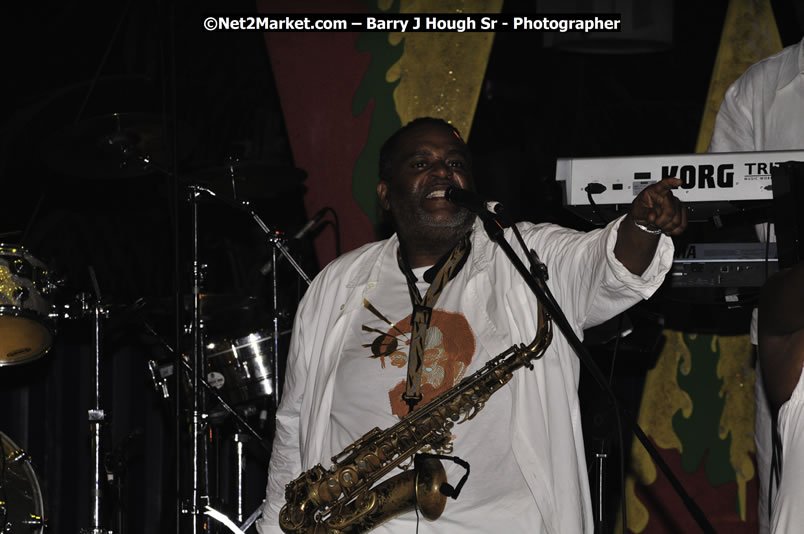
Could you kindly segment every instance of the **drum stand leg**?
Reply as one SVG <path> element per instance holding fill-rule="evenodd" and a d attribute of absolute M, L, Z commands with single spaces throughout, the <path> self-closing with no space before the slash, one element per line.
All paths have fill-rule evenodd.
<path fill-rule="evenodd" d="M 597 453 L 595 464 L 597 488 L 597 500 L 596 504 L 597 512 L 597 525 L 601 534 L 605 525 L 606 518 L 605 515 L 605 501 L 604 497 L 605 487 L 605 469 L 606 453 Z"/>
<path fill-rule="evenodd" d="M 606 462 L 608 455 L 606 451 L 606 441 L 603 439 L 599 451 L 595 453 L 594 467 L 595 475 L 593 493 L 593 503 L 595 523 L 595 530 L 596 534 L 605 534 L 606 530 L 606 523 L 607 519 L 605 510 L 607 505 L 605 497 L 606 493 Z"/>
<path fill-rule="evenodd" d="M 235 451 L 235 519 L 237 523 L 243 522 L 243 511 L 244 499 L 243 495 L 244 489 L 245 461 L 245 442 L 248 438 L 247 434 L 237 433 L 233 435 L 233 443 Z"/>
<path fill-rule="evenodd" d="M 93 344 L 95 360 L 94 371 L 94 407 L 88 411 L 88 418 L 90 425 L 91 444 L 93 456 L 93 482 L 91 493 L 92 510 L 91 515 L 91 525 L 89 529 L 81 529 L 81 534 L 113 534 L 113 531 L 101 527 L 101 470 L 102 466 L 101 447 L 101 438 L 102 426 L 105 420 L 105 413 L 100 404 L 100 346 L 101 316 L 104 312 L 100 303 L 100 296 L 93 270 L 91 272 L 96 288 L 97 301 L 94 306 L 93 315 Z"/>
<path fill-rule="evenodd" d="M 272 395 L 274 414 L 278 408 L 279 402 L 280 383 L 279 380 L 279 312 L 277 262 L 277 247 L 273 246 L 271 248 L 273 270 L 272 268 L 272 299 L 273 331 L 273 360 Z"/>
<path fill-rule="evenodd" d="M 263 501 L 252 513 L 246 520 L 239 525 L 240 530 L 246 532 L 256 521 L 261 515 L 262 511 L 265 501 Z"/>
<path fill-rule="evenodd" d="M 192 241 L 192 284 L 193 298 L 192 337 L 192 369 L 191 384 L 192 397 L 191 438 L 192 484 L 190 506 L 184 506 L 183 512 L 191 516 L 191 533 L 195 534 L 199 531 L 207 531 L 207 523 L 204 508 L 209 505 L 208 448 L 205 429 L 206 425 L 206 405 L 204 392 L 201 386 L 200 377 L 205 375 L 206 363 L 202 343 L 200 304 L 201 282 L 201 267 L 199 255 L 198 199 L 199 191 L 192 187 L 190 192 L 192 219 L 191 223 Z M 180 350 L 176 358 L 181 359 Z"/>

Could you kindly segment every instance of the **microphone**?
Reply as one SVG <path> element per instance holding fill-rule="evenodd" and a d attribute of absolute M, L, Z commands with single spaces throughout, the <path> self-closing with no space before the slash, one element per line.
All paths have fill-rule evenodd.
<path fill-rule="evenodd" d="M 302 226 L 300 230 L 293 235 L 292 239 L 298 240 L 305 236 L 313 230 L 320 222 L 323 218 L 326 213 L 330 208 L 326 207 L 320 210 L 306 223 Z"/>
<path fill-rule="evenodd" d="M 487 201 L 486 204 L 486 209 L 491 212 L 501 216 L 505 215 L 505 211 L 504 207 L 500 202 L 494 201 Z"/>
<path fill-rule="evenodd" d="M 445 199 L 478 215 L 482 218 L 493 217 L 496 215 L 504 215 L 503 207 L 501 203 L 494 201 L 487 201 L 472 191 L 465 189 L 450 187 L 445 192 Z"/>
<path fill-rule="evenodd" d="M 450 187 L 445 192 L 445 198 L 449 201 L 474 213 L 481 215 L 488 214 L 487 202 L 475 193 L 466 189 Z"/>

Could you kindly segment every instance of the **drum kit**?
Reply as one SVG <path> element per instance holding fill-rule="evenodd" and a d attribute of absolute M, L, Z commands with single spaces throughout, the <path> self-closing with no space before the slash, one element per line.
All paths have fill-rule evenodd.
<path fill-rule="evenodd" d="M 51 347 L 54 333 L 51 323 L 48 319 L 50 307 L 49 296 L 54 288 L 49 279 L 46 266 L 21 247 L 0 245 L 0 367 L 25 363 L 43 356 Z M 8 436 L 0 432 L 0 518 L 3 532 L 28 532 L 41 533 L 46 524 L 42 494 L 31 459 Z"/>
<path fill-rule="evenodd" d="M 0 244 L 0 367 L 25 365 L 45 356 L 59 339 L 60 323 L 80 319 L 90 319 L 94 352 L 93 403 L 88 415 L 92 462 L 90 501 L 90 526 L 81 533 L 100 534 L 112 533 L 102 500 L 105 475 L 103 471 L 104 430 L 111 422 L 101 400 L 103 324 L 117 313 L 135 313 L 143 334 L 157 340 L 169 357 L 149 359 L 142 364 L 159 399 L 176 414 L 175 441 L 191 461 L 177 469 L 188 471 L 177 478 L 180 514 L 193 525 L 187 532 L 218 531 L 225 524 L 236 524 L 241 531 L 248 530 L 260 511 L 244 510 L 243 487 L 245 443 L 256 443 L 269 452 L 270 439 L 253 428 L 255 414 L 263 422 L 277 407 L 280 392 L 281 358 L 288 336 L 287 313 L 277 296 L 288 285 L 276 267 L 280 262 L 293 268 L 295 281 L 311 281 L 291 254 L 284 234 L 266 225 L 252 207 L 251 200 L 276 197 L 292 189 L 301 189 L 304 171 L 269 164 L 232 159 L 222 164 L 212 166 L 181 176 L 177 190 L 185 190 L 191 220 L 188 238 L 192 276 L 171 298 L 139 298 L 133 303 L 112 307 L 102 297 L 93 269 L 89 267 L 94 294 L 63 295 L 64 283 L 23 245 Z M 114 114 L 82 122 L 58 134 L 45 157 L 58 163 L 62 171 L 97 177 L 129 177 L 157 173 L 174 180 L 161 148 L 160 126 L 150 114 Z M 270 258 L 266 273 L 270 279 L 272 302 L 252 296 L 206 293 L 198 219 L 203 200 L 208 205 L 226 205 L 248 215 L 262 233 Z M 30 456 L 0 431 L 0 531 L 7 533 L 42 533 L 47 525 L 44 500 Z M 221 462 L 214 458 L 216 432 L 230 439 L 235 456 L 235 503 L 222 503 L 209 481 L 222 478 L 213 472 Z M 174 342 L 168 342 L 154 321 L 175 318 Z M 229 517 L 215 506 L 228 506 Z"/>

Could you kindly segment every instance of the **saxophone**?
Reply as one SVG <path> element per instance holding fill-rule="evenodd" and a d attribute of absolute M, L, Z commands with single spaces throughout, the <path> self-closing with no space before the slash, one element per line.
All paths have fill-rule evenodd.
<path fill-rule="evenodd" d="M 433 451 L 440 454 L 452 453 L 451 430 L 454 424 L 473 419 L 484 407 L 489 397 L 510 381 L 514 372 L 521 367 L 533 368 L 531 361 L 541 358 L 552 340 L 552 325 L 549 317 L 539 303 L 537 333 L 530 345 L 514 345 L 488 362 L 484 367 L 436 397 L 422 407 L 409 413 L 396 424 L 385 430 L 374 428 L 333 458 L 333 466 L 327 470 L 318 464 L 286 485 L 286 502 L 279 514 L 280 527 L 287 534 L 349 534 L 366 532 L 386 521 L 417 506 L 425 519 L 434 520 L 441 516 L 446 504 L 446 496 L 442 488 L 447 482 L 444 468 L 439 460 L 431 457 L 416 461 L 416 469 L 409 470 L 412 457 L 420 451 Z M 378 480 L 397 467 L 406 470 L 374 487 Z"/>

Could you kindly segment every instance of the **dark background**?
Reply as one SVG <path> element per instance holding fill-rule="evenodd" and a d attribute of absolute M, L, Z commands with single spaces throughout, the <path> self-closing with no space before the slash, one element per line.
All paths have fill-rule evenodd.
<path fill-rule="evenodd" d="M 173 414 L 152 388 L 146 362 L 169 357 L 142 330 L 143 313 L 172 342 L 171 296 L 178 276 L 185 294 L 189 285 L 189 210 L 183 195 L 176 204 L 168 180 L 159 172 L 112 172 L 95 160 L 85 141 L 107 124 L 94 119 L 119 111 L 158 128 L 174 109 L 179 121 L 180 176 L 221 167 L 232 156 L 271 168 L 272 184 L 281 183 L 293 164 L 263 36 L 258 33 L 206 33 L 199 27 L 204 13 L 253 13 L 253 4 L 247 1 L 217 2 L 68 2 L 19 5 L 6 29 L 5 92 L 0 109 L 0 166 L 3 206 L 0 212 L 0 243 L 22 243 L 65 281 L 56 301 L 63 304 L 92 289 L 88 268 L 92 267 L 105 300 L 113 307 L 104 327 L 102 398 L 110 417 L 105 442 L 118 453 L 123 481 L 120 503 L 113 487 L 105 488 L 110 515 L 122 509 L 122 532 L 170 532 L 175 520 Z M 556 157 L 693 153 L 728 1 L 674 2 L 672 44 L 652 53 L 575 53 L 544 46 L 541 33 L 497 33 L 470 137 L 481 192 L 502 201 L 517 219 L 548 220 L 587 230 L 591 225 L 561 207 L 561 193 L 553 178 Z M 0 429 L 33 456 L 53 533 L 89 528 L 89 426 L 85 418 L 92 399 L 91 321 L 78 317 L 60 321 L 53 351 L 40 360 L 20 366 L 0 368 Z M 248 217 L 218 202 L 200 203 L 200 247 L 206 268 L 205 291 L 239 297 L 254 296 L 261 304 L 239 329 L 264 330 L 270 278 L 259 272 L 270 256 L 265 238 Z M 655 347 L 661 324 L 702 331 L 746 331 L 746 309 L 728 310 L 717 291 L 697 292 L 695 298 L 665 290 L 646 305 L 644 336 L 630 354 L 641 355 Z M 251 205 L 271 228 L 294 233 L 304 222 L 303 187 L 293 181 L 292 186 L 262 189 Z M 802 9 L 788 0 L 772 2 L 785 47 L 802 38 Z M 642 376 L 651 358 L 629 359 L 627 350 L 615 373 L 627 395 L 636 404 Z M 246 508 L 254 508 L 262 498 L 267 458 L 251 443 Z M 300 291 L 293 272 L 281 267 L 279 297 L 284 323 L 291 316 Z M 717 230 L 703 222 L 688 233 L 727 242 L 746 230 L 740 227 Z M 309 243 L 294 244 L 292 251 L 311 275 L 318 268 Z M 510 13 L 537 13 L 535 2 L 507 0 L 503 9 Z M 222 509 L 231 510 L 227 468 L 222 467 Z M 227 324 L 212 321 L 220 336 L 232 334 Z M 231 440 L 232 426 L 220 427 L 220 440 Z M 172 167 L 163 152 L 155 151 L 159 164 Z M 87 125 L 89 134 L 76 133 L 73 124 Z M 230 462 L 230 451 L 223 445 L 221 463 Z M 174 240 L 174 219 L 180 222 L 178 242 Z M 164 39 L 173 27 L 174 45 Z M 270 439 L 270 426 L 259 428 Z M 143 311 L 133 306 L 141 298 Z"/>

